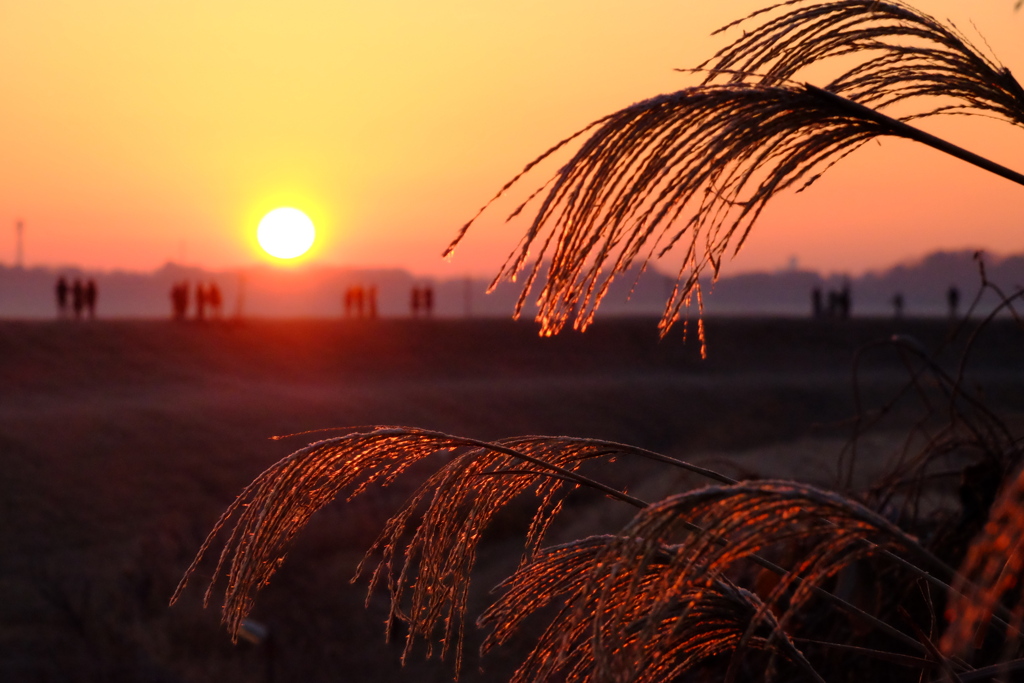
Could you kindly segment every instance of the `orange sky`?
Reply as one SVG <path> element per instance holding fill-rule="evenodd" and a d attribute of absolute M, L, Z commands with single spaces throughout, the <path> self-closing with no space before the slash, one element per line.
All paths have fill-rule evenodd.
<path fill-rule="evenodd" d="M 14 259 L 14 221 L 24 219 L 26 264 L 77 264 L 95 268 L 154 269 L 170 259 L 220 270 L 261 260 L 252 236 L 261 213 L 283 204 L 304 209 L 316 222 L 320 237 L 309 262 L 375 267 L 395 266 L 437 275 L 492 274 L 519 236 L 496 220 L 483 222 L 448 264 L 439 255 L 460 225 L 532 157 L 594 118 L 643 98 L 687 86 L 693 80 L 672 70 L 697 64 L 724 41 L 707 35 L 720 25 L 763 5 L 759 2 L 553 0 L 507 3 L 462 1 L 232 0 L 38 0 L 0 5 L 0 248 L 0 263 Z M 742 252 L 725 272 L 781 268 L 795 255 L 803 267 L 858 273 L 943 248 L 981 247 L 997 252 L 1024 252 L 1024 188 L 908 142 L 887 140 L 862 150 L 833 170 L 811 191 L 771 205 Z M 1024 11 L 1013 13 L 1012 0 L 919 0 L 920 9 L 953 19 L 973 38 L 975 23 L 1003 63 L 1024 75 Z M 1024 172 L 1024 131 L 978 119 L 924 125 L 969 148 Z"/>

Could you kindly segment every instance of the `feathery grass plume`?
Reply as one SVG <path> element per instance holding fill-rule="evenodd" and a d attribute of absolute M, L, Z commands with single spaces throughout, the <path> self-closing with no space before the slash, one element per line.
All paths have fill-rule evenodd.
<path fill-rule="evenodd" d="M 682 588 L 672 596 L 672 608 L 661 610 L 660 620 L 653 629 L 646 623 L 665 569 L 670 568 L 675 548 L 667 547 L 647 564 L 641 577 L 625 572 L 616 575 L 600 596 L 593 591 L 592 571 L 618 540 L 612 536 L 597 536 L 546 549 L 502 584 L 503 594 L 477 621 L 480 626 L 493 628 L 482 648 L 484 652 L 505 644 L 527 619 L 553 602 L 561 608 L 511 681 L 518 683 L 555 678 L 570 681 L 630 680 L 639 683 L 672 680 L 710 660 L 729 656 L 741 645 L 748 650 L 771 650 L 800 663 L 805 670 L 813 670 L 757 596 L 720 577 Z M 629 612 L 632 623 L 611 657 L 595 657 L 594 648 L 610 641 L 597 607 L 612 605 Z M 616 662 L 614 669 L 595 670 L 595 661 Z M 590 615 L 593 620 L 572 618 L 581 612 Z"/>
<path fill-rule="evenodd" d="M 994 504 L 984 529 L 972 542 L 960 573 L 951 593 L 946 615 L 949 626 L 940 643 L 945 653 L 962 654 L 980 646 L 994 613 L 1005 601 L 1012 605 L 1013 622 L 1008 636 L 1011 643 L 1019 641 L 1021 624 L 1024 619 L 1024 603 L 1021 599 L 1021 577 L 1024 572 L 1024 471 L 1022 471 L 1003 490 Z"/>
<path fill-rule="evenodd" d="M 916 542 L 888 520 L 849 499 L 809 485 L 769 480 L 703 488 L 665 499 L 642 510 L 620 534 L 621 543 L 610 548 L 595 583 L 603 589 L 617 572 L 639 574 L 661 546 L 676 546 L 672 564 L 662 572 L 666 580 L 651 590 L 655 600 L 648 610 L 648 623 L 655 626 L 661 613 L 671 607 L 670 596 L 682 589 L 748 566 L 748 561 L 780 552 L 788 571 L 763 588 L 766 607 L 778 611 L 780 627 L 787 629 L 798 613 L 809 614 L 808 606 L 821 583 L 860 559 L 899 551 L 916 553 Z M 613 610 L 606 617 L 608 634 L 620 633 L 627 623 L 615 623 Z M 692 523 L 707 529 L 697 535 L 688 529 Z M 627 539 L 639 539 L 639 546 Z"/>
<path fill-rule="evenodd" d="M 825 168 L 866 141 L 884 135 L 905 135 L 889 122 L 848 107 L 809 88 L 793 86 L 729 85 L 690 88 L 644 101 L 602 119 L 590 137 L 557 174 L 521 244 L 496 278 L 513 277 L 526 266 L 531 250 L 540 243 L 515 311 L 519 314 L 546 259 L 551 258 L 538 302 L 542 334 L 554 334 L 576 313 L 574 325 L 582 330 L 589 324 L 613 277 L 656 252 L 662 256 L 683 240 L 684 257 L 678 283 L 663 312 L 661 328 L 665 332 L 700 291 L 698 278 L 709 265 L 716 275 L 730 245 L 737 250 L 768 200 L 783 189 L 806 187 Z M 468 224 L 448 249 L 452 250 L 465 233 Z"/>
<path fill-rule="evenodd" d="M 457 671 L 460 667 L 466 602 L 479 539 L 500 509 L 522 493 L 532 490 L 539 502 L 526 536 L 526 557 L 535 552 L 568 493 L 579 483 L 572 478 L 585 460 L 611 454 L 605 445 L 540 437 L 517 437 L 470 449 L 456 457 L 429 478 L 402 509 L 392 516 L 367 554 L 367 560 L 378 551 L 381 556 L 371 576 L 370 588 L 385 582 L 391 595 L 391 618 L 403 619 L 409 628 L 405 651 L 407 655 L 418 636 L 428 640 L 428 656 L 433 650 L 432 638 L 440 634 L 442 658 L 454 648 Z M 415 523 L 411 539 L 404 541 Z"/>
<path fill-rule="evenodd" d="M 255 593 L 265 586 L 283 561 L 290 541 L 318 510 L 347 490 L 349 498 L 356 496 L 372 484 L 388 485 L 415 463 L 439 451 L 450 451 L 465 445 L 460 442 L 410 433 L 406 430 L 382 428 L 367 432 L 358 432 L 313 443 L 291 454 L 270 467 L 245 488 L 222 515 L 207 537 L 171 600 L 176 601 L 205 556 L 217 541 L 223 529 L 233 520 L 234 526 L 225 542 L 205 595 L 204 604 L 209 602 L 218 579 L 226 574 L 227 582 L 222 610 L 223 620 L 234 637 L 251 609 Z"/>
<path fill-rule="evenodd" d="M 248 486 L 217 522 L 175 593 L 175 600 L 225 527 L 233 521 L 206 593 L 208 603 L 219 577 L 227 578 L 221 618 L 236 635 L 256 596 L 283 561 L 290 542 L 315 512 L 340 495 L 355 497 L 372 485 L 387 486 L 416 463 L 435 455 L 446 459 L 386 525 L 357 572 L 379 552 L 368 590 L 385 583 L 391 597 L 390 619 L 407 623 L 405 656 L 418 638 L 441 641 L 441 658 L 453 652 L 459 669 L 469 582 L 480 538 L 499 510 L 521 493 L 533 492 L 539 501 L 527 532 L 523 562 L 528 568 L 566 495 L 581 484 L 642 509 L 648 504 L 578 472 L 585 461 L 627 455 L 646 457 L 723 482 L 727 477 L 665 456 L 611 442 L 564 437 L 526 436 L 486 442 L 419 429 L 382 427 L 312 443 L 275 464 Z M 586 582 L 601 622 L 602 642 L 592 654 L 599 665 L 610 670 L 628 666 L 630 652 L 664 669 L 695 664 L 697 655 L 719 652 L 703 641 L 674 640 L 683 623 L 674 602 L 682 595 L 691 603 L 735 565 L 745 558 L 783 574 L 736 644 L 742 650 L 759 647 L 766 636 L 786 658 L 809 670 L 801 655 L 780 634 L 765 636 L 758 628 L 777 629 L 767 610 L 783 611 L 784 619 L 808 600 L 817 583 L 857 559 L 898 549 L 919 551 L 913 539 L 853 501 L 809 487 L 777 482 L 735 483 L 675 496 L 647 509 L 604 552 Z M 777 545 L 803 542 L 815 544 L 796 566 L 782 570 L 756 555 Z M 573 631 L 585 612 L 576 608 L 565 613 L 554 633 Z M 652 559 L 667 556 L 673 561 L 652 573 Z M 611 576 L 634 577 L 611 592 Z M 901 635 L 875 619 L 874 624 L 891 635 Z M 648 605 L 629 612 L 623 605 Z M 650 590 L 637 588 L 647 580 Z"/>
<path fill-rule="evenodd" d="M 381 555 L 371 575 L 370 590 L 384 582 L 392 595 L 391 618 L 408 622 L 407 654 L 418 637 L 430 639 L 441 630 L 442 658 L 454 649 L 457 666 L 460 661 L 464 611 L 478 540 L 500 509 L 520 494 L 532 491 L 539 502 L 527 533 L 525 557 L 536 551 L 568 492 L 582 484 L 638 507 L 645 503 L 576 472 L 586 460 L 629 454 L 652 458 L 722 481 L 722 476 L 677 460 L 611 442 L 565 437 L 526 436 L 486 442 L 424 430 L 399 427 L 382 427 L 319 441 L 293 453 L 263 472 L 227 509 L 209 535 L 175 593 L 175 600 L 226 526 L 233 523 L 205 596 L 208 602 L 219 576 L 227 578 L 222 616 L 233 635 L 251 609 L 256 593 L 263 588 L 283 561 L 292 538 L 318 510 L 342 494 L 351 499 L 373 485 L 387 486 L 417 462 L 441 453 L 447 458 L 387 524 L 359 567 L 360 574 L 375 552 Z"/>
<path fill-rule="evenodd" d="M 560 598 L 560 610 L 517 675 L 518 680 L 671 680 L 673 672 L 695 665 L 702 658 L 748 648 L 774 647 L 813 678 L 817 676 L 783 630 L 796 614 L 806 607 L 822 582 L 858 560 L 898 551 L 916 551 L 917 541 L 880 516 L 850 499 L 809 486 L 779 481 L 762 481 L 710 487 L 672 496 L 642 509 L 625 529 L 614 537 L 599 537 L 556 548 L 527 565 L 506 583 L 506 593 L 480 620 L 493 630 L 484 648 L 503 644 L 528 616 Z M 721 592 L 720 583 L 745 568 L 762 553 L 778 551 L 789 548 L 793 565 L 759 598 L 738 600 L 734 591 L 728 595 L 733 625 L 744 624 L 738 636 L 719 622 L 707 632 L 685 610 L 696 609 L 703 591 Z M 694 524 L 706 530 L 695 535 Z M 755 604 L 755 612 L 743 612 Z"/>
<path fill-rule="evenodd" d="M 907 117 L 914 118 L 940 113 L 965 113 L 988 114 L 1018 125 L 1024 125 L 1024 91 L 1009 70 L 981 51 L 956 29 L 899 1 L 843 0 L 837 1 L 791 0 L 760 10 L 719 30 L 719 34 L 739 25 L 745 30 L 742 36 L 699 67 L 711 71 L 706 82 L 750 82 L 774 86 L 797 79 L 807 67 L 832 59 L 864 54 L 864 59 L 823 87 L 827 90 L 866 106 L 883 109 L 902 101 L 923 97 L 938 98 L 942 101 Z M 749 23 L 756 18 L 763 23 L 750 29 Z"/>
<path fill-rule="evenodd" d="M 672 496 L 644 508 L 622 531 L 594 570 L 596 590 L 602 595 L 618 573 L 641 576 L 653 558 L 660 558 L 664 547 L 673 547 L 671 562 L 660 573 L 663 579 L 649 589 L 651 602 L 645 618 L 652 633 L 662 615 L 671 609 L 672 596 L 689 587 L 705 585 L 710 580 L 750 566 L 747 561 L 781 551 L 788 569 L 762 597 L 766 609 L 776 610 L 783 630 L 810 603 L 821 583 L 856 561 L 888 552 L 915 550 L 916 541 L 893 524 L 858 503 L 837 494 L 794 482 L 770 480 L 709 487 Z M 614 652 L 617 638 L 621 639 L 633 616 L 621 606 L 641 598 L 638 590 L 610 604 L 597 606 L 596 612 L 603 617 L 602 630 L 609 640 L 603 652 Z M 706 530 L 696 535 L 689 530 L 692 523 Z"/>
<path fill-rule="evenodd" d="M 594 122 L 543 153 L 499 191 L 492 203 L 543 161 L 580 136 L 590 135 L 563 167 L 509 216 L 518 216 L 538 195 L 543 197 L 525 234 L 491 285 L 528 271 L 514 314 L 519 315 L 539 277 L 543 282 L 537 301 L 542 335 L 556 334 L 571 318 L 575 328 L 585 330 L 614 278 L 638 262 L 644 265 L 682 243 L 682 264 L 659 325 L 663 335 L 701 293 L 699 277 L 709 267 L 717 278 L 724 256 L 740 248 L 765 204 L 780 191 L 806 188 L 830 166 L 868 140 L 885 134 L 917 140 L 1024 185 L 1023 176 L 871 109 L 924 96 L 943 96 L 942 102 L 904 117 L 908 119 L 940 113 L 984 112 L 1019 124 L 1024 122 L 1024 92 L 1009 72 L 975 49 L 959 32 L 900 3 L 860 0 L 820 3 L 792 0 L 769 9 L 797 7 L 745 35 L 704 65 L 712 73 L 703 85 L 643 101 Z M 825 58 L 863 53 L 866 59 L 824 88 L 795 85 L 792 79 L 804 68 Z M 461 229 L 444 254 L 448 257 L 490 202 Z"/>

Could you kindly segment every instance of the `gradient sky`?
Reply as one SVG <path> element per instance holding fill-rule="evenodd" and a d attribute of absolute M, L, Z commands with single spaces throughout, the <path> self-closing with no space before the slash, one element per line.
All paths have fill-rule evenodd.
<path fill-rule="evenodd" d="M 593 119 L 643 98 L 685 87 L 693 79 L 672 69 L 696 65 L 725 42 L 710 31 L 761 6 L 762 2 L 550 0 L 509 3 L 471 1 L 221 0 L 37 0 L 0 4 L 0 232 L 0 263 L 14 261 L 14 221 L 25 220 L 25 263 L 147 270 L 172 260 L 219 270 L 260 261 L 253 233 L 262 213 L 281 204 L 302 208 L 315 220 L 321 237 L 308 261 L 366 267 L 393 266 L 436 275 L 492 274 L 517 240 L 519 230 L 501 225 L 499 214 L 479 225 L 449 264 L 439 256 L 460 225 L 531 158 Z M 985 248 L 997 253 L 1024 252 L 1024 188 L 907 141 L 886 140 L 855 153 L 804 195 L 782 197 L 767 211 L 729 272 L 783 268 L 794 255 L 805 268 L 856 273 L 913 258 L 937 248 Z M 973 39 L 979 29 L 1001 62 L 1024 75 L 1024 12 L 1013 12 L 1013 0 L 918 0 L 922 10 L 953 19 Z M 923 127 L 1024 172 L 1024 129 L 975 119 L 926 123 Z"/>

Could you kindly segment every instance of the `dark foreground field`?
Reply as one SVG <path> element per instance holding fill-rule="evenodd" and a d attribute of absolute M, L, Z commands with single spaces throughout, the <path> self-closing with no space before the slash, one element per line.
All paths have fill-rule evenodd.
<path fill-rule="evenodd" d="M 708 323 L 709 359 L 701 362 L 695 338 L 684 345 L 681 328 L 659 343 L 654 320 L 600 321 L 590 332 L 540 339 L 531 324 L 500 321 L 259 322 L 201 325 L 164 322 L 0 323 L 0 681 L 317 681 L 450 680 L 450 667 L 415 656 L 400 666 L 401 643 L 384 643 L 385 597 L 374 595 L 364 610 L 365 584 L 348 584 L 356 562 L 408 487 L 329 508 L 299 539 L 295 551 L 258 602 L 254 615 L 271 633 L 264 643 L 233 645 L 218 623 L 217 605 L 203 611 L 201 579 L 170 609 L 167 600 L 215 519 L 243 487 L 266 466 L 317 436 L 270 442 L 269 436 L 328 427 L 385 424 L 418 426 L 481 438 L 537 433 L 589 436 L 625 441 L 741 474 L 787 474 L 829 484 L 857 413 L 852 368 L 857 349 L 863 349 L 858 385 L 864 410 L 881 406 L 909 376 L 896 351 L 869 343 L 903 333 L 930 350 L 941 347 L 952 329 L 947 321 L 881 321 L 713 320 Z M 1006 322 L 985 330 L 967 367 L 964 386 L 1012 419 L 1024 409 L 1024 334 Z M 858 466 L 869 470 L 897 449 L 920 407 L 912 399 L 900 404 L 862 440 Z M 512 532 L 502 527 L 481 557 L 481 588 L 489 588 L 514 562 Z M 584 500 L 569 512 L 577 530 L 619 524 L 613 504 Z M 510 664 L 500 655 L 479 665 L 472 657 L 460 680 L 499 680 Z M 694 482 L 648 477 L 639 469 L 630 489 L 656 495 Z M 952 368 L 968 336 L 965 331 L 937 358 Z"/>

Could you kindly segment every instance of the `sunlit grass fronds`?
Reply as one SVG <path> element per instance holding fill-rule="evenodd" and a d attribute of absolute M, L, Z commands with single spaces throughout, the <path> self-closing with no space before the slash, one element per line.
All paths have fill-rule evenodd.
<path fill-rule="evenodd" d="M 801 667 L 813 679 L 816 675 L 785 632 L 786 624 L 809 605 L 823 582 L 857 561 L 872 556 L 890 559 L 892 552 L 916 553 L 917 541 L 878 515 L 843 496 L 791 482 L 765 481 L 704 488 L 670 497 L 639 511 L 633 521 L 616 536 L 596 537 L 550 549 L 526 565 L 504 585 L 505 593 L 480 619 L 493 630 L 484 648 L 502 645 L 536 612 L 557 607 L 558 611 L 515 680 L 667 680 L 704 659 L 747 648 L 769 648 Z M 788 571 L 758 582 L 766 593 L 757 597 L 733 586 L 728 577 L 758 575 L 765 554 L 779 556 Z M 694 534 L 694 524 L 706 531 Z"/>
<path fill-rule="evenodd" d="M 454 648 L 458 659 L 462 641 L 464 609 L 479 538 L 503 506 L 524 492 L 533 492 L 538 504 L 526 536 L 526 556 L 536 551 L 567 494 L 581 484 L 633 505 L 642 506 L 643 502 L 580 474 L 577 470 L 588 459 L 629 455 L 656 458 L 705 476 L 724 479 L 712 472 L 645 451 L 605 441 L 558 437 L 529 436 L 485 442 L 420 429 L 384 427 L 323 440 L 299 450 L 267 469 L 241 493 L 216 524 L 179 587 L 178 594 L 229 523 L 234 525 L 224 544 L 207 593 L 208 601 L 218 577 L 226 578 L 223 619 L 234 634 L 252 607 L 255 594 L 265 586 L 283 561 L 292 538 L 318 510 L 342 494 L 352 499 L 372 485 L 387 486 L 416 463 L 432 457 L 442 458 L 436 470 L 390 520 L 367 555 L 368 560 L 379 551 L 378 563 L 372 573 L 371 588 L 384 582 L 392 595 L 391 617 L 408 623 L 407 651 L 418 637 L 430 639 L 441 629 L 442 657 Z"/>
<path fill-rule="evenodd" d="M 537 302 L 542 334 L 556 334 L 568 321 L 585 330 L 614 278 L 634 265 L 679 248 L 680 266 L 676 287 L 666 303 L 660 327 L 663 334 L 694 302 L 702 310 L 699 276 L 708 268 L 717 276 L 724 257 L 740 248 L 767 202 L 780 191 L 804 188 L 834 163 L 867 140 L 882 135 L 900 136 L 924 143 L 1023 185 L 1024 176 L 905 124 L 906 120 L 938 113 L 983 113 L 1024 125 L 1024 91 L 1009 71 L 981 52 L 956 30 L 899 2 L 848 0 L 827 3 L 789 0 L 744 19 L 770 17 L 699 68 L 711 72 L 702 86 L 649 99 L 597 120 L 540 155 L 497 193 L 499 198 L 538 165 L 576 139 L 589 135 L 566 164 L 509 216 L 519 216 L 536 198 L 538 205 L 526 233 L 492 284 L 527 273 L 515 311 L 517 316 L 541 279 Z M 847 71 L 822 88 L 795 83 L 807 67 L 838 57 Z M 901 101 L 924 105 L 894 120 L 878 111 Z M 450 256 L 480 213 L 458 232 L 444 256 Z M 842 60 L 862 58 L 849 68 Z"/>
<path fill-rule="evenodd" d="M 642 577 L 620 572 L 600 594 L 594 591 L 592 572 L 618 540 L 611 536 L 599 536 L 544 550 L 503 584 L 503 596 L 479 618 L 481 627 L 494 627 L 484 645 L 484 651 L 506 644 L 515 631 L 522 630 L 524 621 L 553 602 L 560 609 L 512 680 L 518 683 L 551 679 L 571 681 L 628 680 L 639 683 L 672 680 L 709 660 L 730 656 L 739 646 L 751 650 L 774 650 L 810 669 L 808 664 L 757 596 L 722 578 L 683 587 L 672 596 L 672 608 L 659 610 L 660 621 L 650 624 L 651 609 L 659 599 L 656 591 L 664 582 L 663 571 L 670 568 L 675 548 L 665 548 L 645 566 Z M 626 619 L 631 623 L 625 632 L 615 632 Z M 615 612 L 611 620 L 600 610 Z"/>
<path fill-rule="evenodd" d="M 535 552 L 568 493 L 580 483 L 572 477 L 584 478 L 576 472 L 585 460 L 612 454 L 604 445 L 545 437 L 519 437 L 479 446 L 460 454 L 429 478 L 406 505 L 389 519 L 384 529 L 367 554 L 367 561 L 379 551 L 380 559 L 371 575 L 371 588 L 385 582 L 391 595 L 391 619 L 401 619 L 407 626 L 406 654 L 418 637 L 428 640 L 428 656 L 436 635 L 441 643 L 442 658 L 454 648 L 457 669 L 461 658 L 465 608 L 477 547 L 482 535 L 501 508 L 523 493 L 532 492 L 538 503 L 526 537 L 526 556 Z"/>
<path fill-rule="evenodd" d="M 267 584 L 284 559 L 288 544 L 314 513 L 346 490 L 351 498 L 375 483 L 387 485 L 418 461 L 439 451 L 453 450 L 465 444 L 439 438 L 422 437 L 400 429 L 379 429 L 369 432 L 359 432 L 314 443 L 293 453 L 266 470 L 243 491 L 224 513 L 208 536 L 175 593 L 175 601 L 224 529 L 233 521 L 234 526 L 225 543 L 206 593 L 206 602 L 211 598 L 216 582 L 223 574 L 228 578 L 222 617 L 233 635 L 237 634 L 240 624 L 250 611 L 255 593 Z"/>
<path fill-rule="evenodd" d="M 888 552 L 901 553 L 915 552 L 916 541 L 884 518 L 848 498 L 807 485 L 784 481 L 761 481 L 709 487 L 671 496 L 640 510 L 632 522 L 622 530 L 593 574 L 599 591 L 622 573 L 642 577 L 651 561 L 662 561 L 665 547 L 672 548 L 670 565 L 659 572 L 664 579 L 650 588 L 653 600 L 649 610 L 650 624 L 656 624 L 662 613 L 672 608 L 671 598 L 685 587 L 705 585 L 708 580 L 753 567 L 749 561 L 775 554 L 787 573 L 771 580 L 769 592 L 760 596 L 769 607 L 778 611 L 782 628 L 816 596 L 816 587 L 855 561 Z M 628 623 L 615 623 L 609 618 L 609 632 L 621 631 Z M 639 592 L 622 597 L 623 604 L 639 597 Z M 706 530 L 698 535 L 690 530 L 694 524 Z"/>
<path fill-rule="evenodd" d="M 906 132 L 883 118 L 867 115 L 813 89 L 787 85 L 776 86 L 727 85 L 692 88 L 646 100 L 605 118 L 556 175 L 520 245 L 496 279 L 513 278 L 526 267 L 529 271 L 515 312 L 519 314 L 537 277 L 547 268 L 538 300 L 542 334 L 554 334 L 575 314 L 574 325 L 582 329 L 589 324 L 613 277 L 655 253 L 663 255 L 682 243 L 682 263 L 677 286 L 666 305 L 662 320 L 662 331 L 678 319 L 695 294 L 700 297 L 698 278 L 709 265 L 716 275 L 728 249 L 738 249 L 767 201 L 780 191 L 805 187 L 831 164 L 866 141 L 884 135 L 903 136 Z"/>
<path fill-rule="evenodd" d="M 993 505 L 984 529 L 972 542 L 957 582 L 954 587 L 947 610 L 948 629 L 942 640 L 943 651 L 952 654 L 961 654 L 981 645 L 994 614 L 1005 602 L 1012 607 L 1014 629 L 1008 634 L 1013 641 L 1019 639 L 1020 624 L 1024 619 L 1024 603 L 1021 599 L 1021 577 L 1024 572 L 1024 472 L 1020 472 L 1003 490 Z"/>
<path fill-rule="evenodd" d="M 764 85 L 776 85 L 797 80 L 808 67 L 832 59 L 855 55 L 859 61 L 823 88 L 872 108 L 885 108 L 898 102 L 924 97 L 923 109 L 910 113 L 912 117 L 942 112 L 987 114 L 1024 126 L 1024 90 L 1007 69 L 977 48 L 953 26 L 946 24 L 899 1 L 845 0 L 826 2 L 790 0 L 757 12 L 721 31 L 740 25 L 744 35 L 701 66 L 712 72 L 707 82 L 755 82 Z M 761 25 L 750 26 L 757 19 Z"/>

